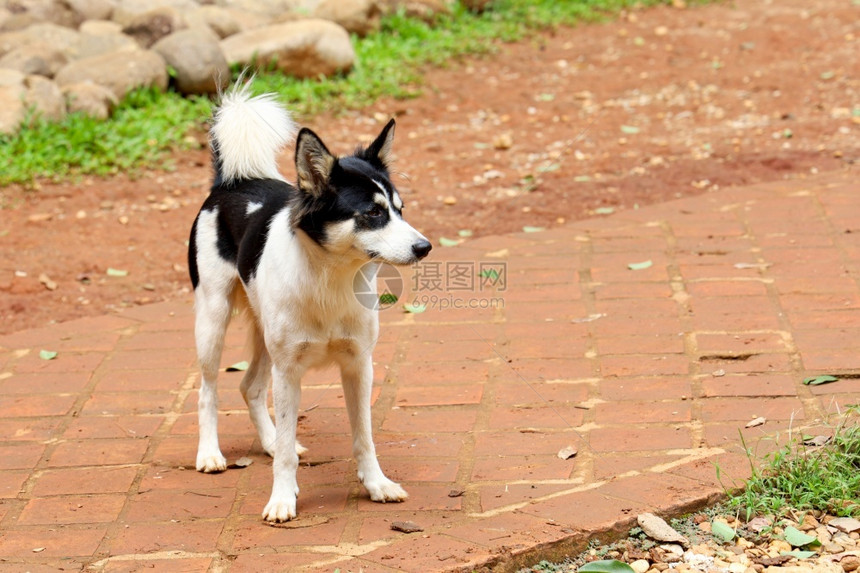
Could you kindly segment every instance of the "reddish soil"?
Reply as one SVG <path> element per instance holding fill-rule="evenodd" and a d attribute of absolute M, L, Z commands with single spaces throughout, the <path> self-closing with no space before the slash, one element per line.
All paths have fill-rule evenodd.
<path fill-rule="evenodd" d="M 452 63 L 447 69 L 427 71 L 425 96 L 409 101 L 381 101 L 370 108 L 336 117 L 315 117 L 306 121 L 338 152 L 345 153 L 377 133 L 388 116 L 397 115 L 396 168 L 405 176 L 396 180 L 407 204 L 406 217 L 435 242 L 467 228 L 477 236 L 520 230 L 525 225 L 551 227 L 579 219 L 742 184 L 799 177 L 826 170 L 851 169 L 860 152 L 860 5 L 849 0 L 740 0 L 734 4 L 650 9 L 630 12 L 611 23 L 548 32 L 521 43 L 504 45 L 491 57 Z M 175 170 L 59 184 L 43 183 L 33 190 L 12 186 L 0 190 L 0 334 L 134 305 L 175 298 L 189 292 L 185 259 L 187 231 L 208 189 L 210 169 L 206 150 L 174 154 Z M 291 178 L 290 151 L 282 160 L 284 172 Z M 108 268 L 127 271 L 127 276 L 109 276 Z"/>

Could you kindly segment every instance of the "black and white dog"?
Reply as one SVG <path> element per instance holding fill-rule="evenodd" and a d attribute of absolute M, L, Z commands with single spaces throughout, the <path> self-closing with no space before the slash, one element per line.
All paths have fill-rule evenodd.
<path fill-rule="evenodd" d="M 250 308 L 252 359 L 240 388 L 264 448 L 273 458 L 273 489 L 262 516 L 268 521 L 279 522 L 296 518 L 298 456 L 306 450 L 296 440 L 301 377 L 308 369 L 335 363 L 340 369 L 351 428 L 359 478 L 375 502 L 402 501 L 409 494 L 383 474 L 378 462 L 371 432 L 372 353 L 379 333 L 377 311 L 360 303 L 353 290 L 353 279 L 362 266 L 373 262 L 406 265 L 420 261 L 432 248 L 427 239 L 402 219 L 403 203 L 388 173 L 395 124 L 392 119 L 369 146 L 345 157 L 335 157 L 313 131 L 303 127 L 296 139 L 297 185 L 288 184 L 277 170 L 276 155 L 296 134 L 296 125 L 271 94 L 251 98 L 248 87 L 238 85 L 222 96 L 210 134 L 215 176 L 213 186 L 191 229 L 188 259 L 195 300 L 195 337 L 202 378 L 198 404 L 199 438 L 196 468 L 203 473 L 226 470 L 217 435 L 217 403 L 216 382 L 226 329 L 235 309 Z M 275 421 L 274 425 L 267 410 L 268 379 L 272 375 Z"/>

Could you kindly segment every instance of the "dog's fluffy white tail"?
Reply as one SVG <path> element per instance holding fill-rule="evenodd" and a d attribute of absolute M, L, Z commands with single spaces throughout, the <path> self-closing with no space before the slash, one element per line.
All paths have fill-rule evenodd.
<path fill-rule="evenodd" d="M 217 181 L 228 183 L 239 180 L 268 178 L 283 179 L 277 168 L 277 154 L 288 143 L 294 139 L 298 128 L 288 111 L 276 101 L 274 93 L 251 97 L 249 84 L 240 85 L 241 80 L 228 91 L 222 95 L 219 106 L 215 112 L 210 134 Z"/>

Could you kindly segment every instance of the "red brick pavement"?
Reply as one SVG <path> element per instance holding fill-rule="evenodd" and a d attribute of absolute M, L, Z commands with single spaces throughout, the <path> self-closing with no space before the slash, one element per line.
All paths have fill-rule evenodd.
<path fill-rule="evenodd" d="M 860 373 L 860 187 L 847 173 L 724 191 L 539 232 L 470 240 L 455 248 L 438 248 L 428 262 L 407 274 L 408 298 L 429 296 L 427 312 L 407 315 L 398 307 L 383 312 L 374 397 L 376 438 L 383 468 L 412 493 L 404 504 L 372 504 L 355 477 L 341 392 L 333 372 L 316 373 L 306 379 L 300 434 L 310 451 L 300 469 L 299 520 L 282 527 L 269 527 L 259 518 L 270 489 L 270 460 L 263 454 L 236 388 L 241 374 L 223 373 L 220 391 L 222 446 L 229 460 L 249 455 L 254 464 L 213 476 L 195 473 L 197 371 L 194 365 L 191 301 L 154 305 L 6 336 L 0 340 L 0 570 L 183 571 L 409 571 L 468 570 L 484 565 L 503 570 L 580 547 L 591 536 L 625 529 L 640 510 L 672 514 L 712 501 L 722 492 L 715 467 L 730 481 L 748 475 L 737 432 L 761 452 L 774 445 L 764 438 L 787 428 L 814 424 L 860 398 L 860 380 L 852 377 L 812 389 L 800 383 L 806 375 Z M 243 359 L 241 326 L 230 333 L 224 365 Z M 413 535 L 390 530 L 392 520 L 413 520 L 425 529 Z M 562 460 L 555 454 L 569 445 L 579 450 L 574 459 Z M 744 428 L 757 415 L 768 419 L 762 427 Z M 59 352 L 53 361 L 39 358 L 41 349 Z M 646 261 L 652 266 L 632 271 L 627 265 Z"/>

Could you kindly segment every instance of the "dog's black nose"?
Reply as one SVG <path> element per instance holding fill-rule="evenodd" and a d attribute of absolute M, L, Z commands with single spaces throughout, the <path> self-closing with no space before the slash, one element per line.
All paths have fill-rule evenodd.
<path fill-rule="evenodd" d="M 413 252 L 418 259 L 422 259 L 431 251 L 432 247 L 431 243 L 426 240 L 422 240 L 418 242 L 413 244 L 412 247 Z"/>

